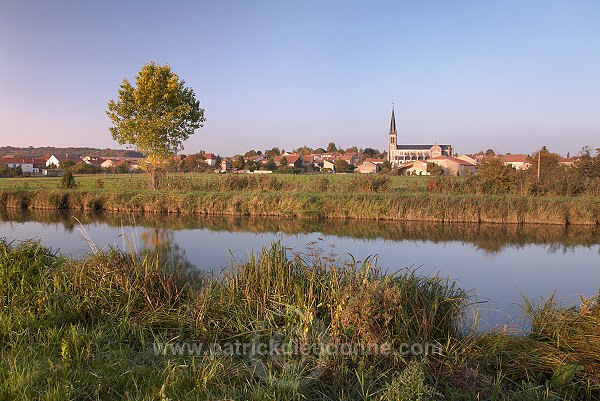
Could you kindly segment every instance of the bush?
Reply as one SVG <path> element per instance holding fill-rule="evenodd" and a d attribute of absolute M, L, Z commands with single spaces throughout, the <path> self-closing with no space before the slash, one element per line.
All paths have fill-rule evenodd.
<path fill-rule="evenodd" d="M 70 171 L 66 171 L 63 175 L 61 179 L 61 182 L 59 187 L 63 189 L 70 189 L 74 188 L 78 185 L 77 184 L 73 175 Z"/>
<path fill-rule="evenodd" d="M 381 192 L 388 191 L 390 186 L 390 177 L 386 175 L 378 174 L 360 175 L 352 177 L 349 183 L 350 185 L 350 190 L 361 192 Z"/>

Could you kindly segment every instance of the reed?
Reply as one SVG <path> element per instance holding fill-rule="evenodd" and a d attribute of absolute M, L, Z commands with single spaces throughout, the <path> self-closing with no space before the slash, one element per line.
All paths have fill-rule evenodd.
<path fill-rule="evenodd" d="M 440 277 L 422 277 L 409 270 L 393 276 L 383 274 L 368 261 L 359 264 L 321 253 L 316 244 L 295 255 L 276 243 L 215 276 L 202 276 L 181 266 L 165 266 L 157 256 L 131 248 L 129 252 L 96 250 L 79 260 L 67 259 L 33 241 L 11 244 L 0 240 L 0 397 L 4 399 L 181 399 L 310 400 L 485 399 L 489 400 L 542 399 L 594 400 L 600 396 L 599 369 L 600 343 L 597 330 L 600 314 L 596 299 L 584 300 L 578 308 L 563 308 L 551 298 L 543 304 L 526 303 L 525 309 L 531 319 L 531 331 L 519 336 L 503 331 L 477 333 L 470 330 L 462 316 L 469 299 L 466 293 Z M 331 344 L 356 345 L 389 344 L 394 351 L 406 343 L 433 343 L 438 347 L 435 353 L 408 355 L 396 353 L 305 353 L 298 357 L 211 352 L 187 352 L 192 348 L 177 348 L 177 343 L 225 344 L 234 342 L 262 344 L 274 339 L 280 344 Z"/>
<path fill-rule="evenodd" d="M 295 217 L 378 220 L 479 223 L 532 223 L 566 225 L 600 225 L 600 198 L 583 196 L 570 198 L 471 195 L 457 195 L 402 193 L 371 193 L 289 192 L 273 190 L 256 191 L 192 192 L 131 190 L 127 191 L 54 190 L 0 190 L 0 210 L 16 209 L 104 211 L 209 215 Z"/>

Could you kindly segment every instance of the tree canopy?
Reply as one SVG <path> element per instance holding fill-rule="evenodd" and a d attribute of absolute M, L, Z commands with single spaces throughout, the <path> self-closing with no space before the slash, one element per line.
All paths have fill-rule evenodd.
<path fill-rule="evenodd" d="M 163 66 L 150 62 L 142 67 L 136 76 L 134 85 L 124 78 L 120 86 L 118 100 L 110 100 L 106 113 L 113 124 L 109 129 L 114 140 L 123 145 L 131 146 L 146 155 L 153 178 L 153 188 L 156 188 L 155 175 L 157 170 L 163 161 L 183 149 L 183 142 L 199 128 L 203 126 L 204 119 L 204 112 L 195 96 L 193 89 L 185 86 L 185 82 L 178 77 L 167 64 Z"/>

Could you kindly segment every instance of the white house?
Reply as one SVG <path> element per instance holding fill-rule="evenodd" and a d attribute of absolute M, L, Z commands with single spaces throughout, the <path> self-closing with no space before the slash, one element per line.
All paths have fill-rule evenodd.
<path fill-rule="evenodd" d="M 46 161 L 45 166 L 48 167 L 52 165 L 57 166 L 55 167 L 60 167 L 60 162 L 56 156 L 54 155 L 47 155 L 40 158 L 43 159 Z"/>
<path fill-rule="evenodd" d="M 326 159 L 324 160 L 323 161 L 323 169 L 327 169 L 333 171 L 334 171 L 334 159 Z"/>
<path fill-rule="evenodd" d="M 413 162 L 399 167 L 402 170 L 404 170 L 404 174 L 409 175 L 427 175 L 431 174 L 427 171 L 427 162 L 419 160 Z"/>
<path fill-rule="evenodd" d="M 524 170 L 529 169 L 531 165 L 528 160 L 529 156 L 526 154 L 508 154 L 501 156 L 501 160 L 505 165 L 509 165 L 518 170 Z"/>
<path fill-rule="evenodd" d="M 6 157 L 0 159 L 0 162 L 5 165 L 9 168 L 16 168 L 20 167 L 23 173 L 33 173 L 37 171 L 34 168 L 34 160 L 32 159 Z"/>
<path fill-rule="evenodd" d="M 215 155 L 211 153 L 205 153 L 203 154 L 205 161 L 205 163 L 209 165 L 214 167 L 216 165 L 217 161 L 217 159 Z"/>

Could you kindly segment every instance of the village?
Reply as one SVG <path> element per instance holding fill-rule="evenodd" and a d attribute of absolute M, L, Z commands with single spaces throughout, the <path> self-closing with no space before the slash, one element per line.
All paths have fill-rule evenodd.
<path fill-rule="evenodd" d="M 393 172 L 398 175 L 409 175 L 426 176 L 436 172 L 441 175 L 462 176 L 476 174 L 478 164 L 491 157 L 498 157 L 505 165 L 509 165 L 517 170 L 529 169 L 533 162 L 528 154 L 510 154 L 496 155 L 491 149 L 473 154 L 447 155 L 435 155 L 435 145 L 424 155 L 414 156 L 413 160 L 408 159 L 395 163 L 389 160 L 385 152 L 381 158 L 371 157 L 369 152 L 346 152 L 342 151 L 304 154 L 293 152 L 283 152 L 276 156 L 269 157 L 266 153 L 259 151 L 250 156 L 239 155 L 230 157 L 223 157 L 210 153 L 203 152 L 191 155 L 177 155 L 173 157 L 172 170 L 184 172 L 195 171 L 213 171 L 219 173 L 240 173 L 269 174 L 275 172 L 304 173 L 359 173 L 366 174 L 384 172 Z M 76 171 L 80 173 L 132 173 L 140 171 L 145 158 L 135 157 L 100 157 L 91 155 L 62 157 L 54 155 L 49 155 L 26 157 L 5 156 L 0 157 L 0 162 L 5 170 L 13 170 L 17 175 L 34 176 L 62 176 L 62 169 L 77 166 Z M 559 157 L 558 161 L 560 165 L 571 166 L 577 161 L 579 157 Z"/>

